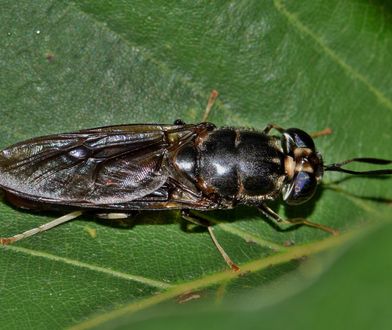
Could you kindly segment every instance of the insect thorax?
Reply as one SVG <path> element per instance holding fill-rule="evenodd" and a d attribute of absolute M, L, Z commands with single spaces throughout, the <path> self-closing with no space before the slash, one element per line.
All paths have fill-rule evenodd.
<path fill-rule="evenodd" d="M 196 159 L 195 167 L 189 168 L 189 172 L 196 181 L 200 189 L 207 194 L 215 193 L 227 200 L 251 204 L 261 200 L 270 199 L 280 192 L 285 175 L 284 170 L 284 156 L 278 138 L 254 131 L 229 128 L 220 128 L 211 132 L 203 139 L 199 139 L 198 144 L 192 149 L 188 148 L 178 155 L 178 160 L 185 165 L 193 162 L 185 160 Z"/>

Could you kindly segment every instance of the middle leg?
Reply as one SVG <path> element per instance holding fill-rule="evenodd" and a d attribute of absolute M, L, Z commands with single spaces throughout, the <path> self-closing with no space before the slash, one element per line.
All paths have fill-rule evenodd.
<path fill-rule="evenodd" d="M 191 212 L 188 210 L 181 210 L 181 215 L 183 219 L 190 222 L 201 226 L 206 227 L 213 242 L 218 251 L 228 265 L 233 271 L 238 272 L 240 271 L 240 269 L 231 259 L 220 244 L 216 238 L 213 232 L 213 228 L 210 223 L 206 220 L 194 214 L 191 215 Z"/>

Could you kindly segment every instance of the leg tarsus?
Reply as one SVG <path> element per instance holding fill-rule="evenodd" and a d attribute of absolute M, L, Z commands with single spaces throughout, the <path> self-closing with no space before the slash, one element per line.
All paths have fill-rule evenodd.
<path fill-rule="evenodd" d="M 0 245 L 8 245 L 13 243 L 14 241 L 15 243 L 15 239 L 12 237 L 8 237 L 6 238 L 0 238 Z"/>

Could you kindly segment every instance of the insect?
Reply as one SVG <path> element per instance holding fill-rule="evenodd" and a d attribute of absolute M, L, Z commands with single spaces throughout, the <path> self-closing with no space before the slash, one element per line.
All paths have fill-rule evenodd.
<path fill-rule="evenodd" d="M 268 201 L 275 200 L 281 195 L 287 204 L 296 205 L 304 203 L 314 195 L 318 184 L 326 171 L 338 171 L 353 174 L 380 175 L 392 174 L 392 169 L 359 172 L 343 169 L 344 165 L 353 162 L 360 162 L 383 165 L 390 164 L 390 160 L 371 158 L 356 158 L 325 166 L 321 154 L 317 151 L 312 136 L 297 128 L 284 129 L 272 123 L 262 131 L 240 128 L 218 128 L 212 123 L 187 124 L 178 119 L 173 125 L 141 124 L 110 126 L 34 138 L 11 146 L 0 152 L 0 187 L 4 192 L 7 201 L 22 208 L 67 211 L 71 212 L 42 226 L 11 237 L 0 239 L 0 244 L 8 244 L 44 231 L 79 216 L 83 210 L 92 211 L 102 218 L 125 218 L 140 210 L 180 210 L 184 219 L 207 227 L 216 247 L 233 270 L 238 268 L 218 243 L 208 222 L 199 215 L 193 214 L 192 210 L 205 211 L 221 209 L 230 209 L 242 204 L 256 207 L 266 216 L 277 224 L 287 223 L 312 227 L 336 234 L 332 228 L 303 219 L 283 219 L 267 205 Z M 278 134 L 271 134 L 274 129 Z"/>

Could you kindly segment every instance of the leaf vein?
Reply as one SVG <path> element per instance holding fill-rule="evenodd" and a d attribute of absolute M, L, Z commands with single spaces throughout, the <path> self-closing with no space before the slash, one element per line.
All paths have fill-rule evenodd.
<path fill-rule="evenodd" d="M 348 76 L 361 82 L 375 97 L 381 104 L 390 110 L 392 110 L 392 101 L 381 91 L 370 82 L 369 82 L 367 78 L 347 63 L 322 40 L 322 38 L 315 33 L 305 25 L 301 21 L 296 14 L 288 11 L 281 0 L 274 0 L 274 5 L 278 12 L 284 16 L 288 21 L 291 24 L 301 33 L 309 37 L 320 47 L 322 51 L 344 70 Z"/>
<path fill-rule="evenodd" d="M 221 283 L 236 279 L 239 275 L 235 272 L 227 270 L 220 272 L 191 281 L 176 285 L 165 291 L 151 297 L 139 300 L 113 310 L 107 313 L 94 316 L 87 320 L 71 327 L 72 330 L 81 330 L 94 328 L 119 317 L 135 313 L 176 297 L 186 292 L 192 292 Z M 276 254 L 272 256 L 251 261 L 245 264 L 241 265 L 241 273 L 256 272 L 303 257 L 312 255 L 334 248 L 341 246 L 346 243 L 350 242 L 372 229 L 376 228 L 377 226 L 368 225 L 341 235 L 330 237 L 324 240 L 298 246 L 288 249 L 284 252 Z"/>
<path fill-rule="evenodd" d="M 173 76 L 172 72 L 176 71 L 175 80 L 180 82 L 185 86 L 194 92 L 195 95 L 205 99 L 206 103 L 208 98 L 204 90 L 200 88 L 199 84 L 191 81 L 186 74 L 181 71 L 174 70 L 170 64 L 157 58 L 153 52 L 149 51 L 149 49 L 138 43 L 133 42 L 128 39 L 122 34 L 111 28 L 110 25 L 104 23 L 89 13 L 84 11 L 74 4 L 70 4 L 75 11 L 78 12 L 92 20 L 103 29 L 114 35 L 128 46 L 131 52 L 137 51 L 137 53 L 142 55 L 145 60 L 150 62 L 158 68 L 162 72 L 162 76 L 167 75 Z M 249 122 L 243 120 L 243 118 L 223 105 L 218 99 L 215 103 L 214 108 L 217 108 L 229 116 L 238 125 L 245 127 L 253 127 Z M 202 119 L 205 109 L 201 107 L 200 120 Z"/>
<path fill-rule="evenodd" d="M 70 265 L 89 270 L 106 274 L 115 277 L 123 279 L 141 283 L 149 286 L 156 287 L 160 289 L 167 289 L 171 287 L 171 285 L 163 282 L 147 278 L 142 276 L 134 275 L 90 264 L 76 260 L 58 256 L 48 253 L 40 251 L 37 251 L 13 245 L 9 245 L 2 248 L 10 250 L 20 253 L 22 253 L 36 257 L 45 258 L 53 261 L 60 262 Z"/>

